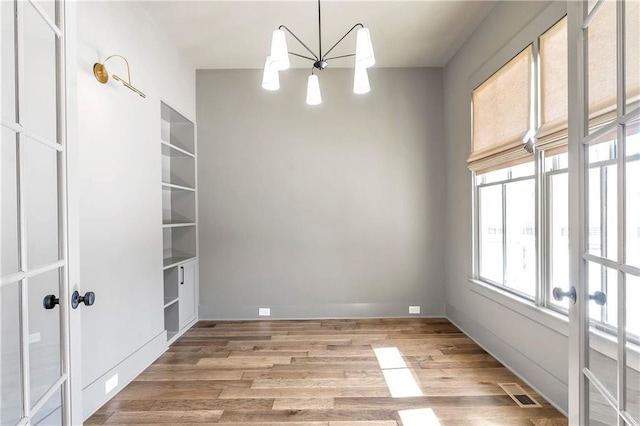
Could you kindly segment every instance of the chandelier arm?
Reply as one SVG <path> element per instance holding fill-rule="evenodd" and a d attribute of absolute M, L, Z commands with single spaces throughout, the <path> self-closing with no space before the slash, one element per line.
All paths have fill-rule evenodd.
<path fill-rule="evenodd" d="M 306 56 L 302 55 L 292 52 L 287 52 L 291 55 L 292 55 L 309 60 L 314 61 L 315 63 L 316 59 Z"/>
<path fill-rule="evenodd" d="M 357 23 L 338 40 L 325 54 L 325 56 L 331 52 L 342 40 L 350 34 L 353 30 L 359 26 L 363 28 L 364 28 L 364 25 L 361 23 Z M 324 56 L 320 59 L 324 60 Z"/>
<path fill-rule="evenodd" d="M 291 35 L 308 51 L 313 55 L 316 60 L 319 60 L 318 56 L 303 42 L 289 29 L 284 25 L 280 25 L 277 29 L 284 29 Z"/>
<path fill-rule="evenodd" d="M 337 56 L 326 58 L 323 60 L 327 61 L 335 59 L 345 58 L 347 57 L 351 57 L 355 56 L 355 52 L 354 54 L 349 54 Z"/>

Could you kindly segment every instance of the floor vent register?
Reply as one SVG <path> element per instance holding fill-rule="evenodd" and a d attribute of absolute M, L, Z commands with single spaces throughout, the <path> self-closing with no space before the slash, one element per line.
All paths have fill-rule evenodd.
<path fill-rule="evenodd" d="M 528 394 L 521 386 L 516 383 L 501 383 L 497 384 L 517 403 L 519 407 L 524 408 L 530 408 L 541 407 L 541 405 Z"/>

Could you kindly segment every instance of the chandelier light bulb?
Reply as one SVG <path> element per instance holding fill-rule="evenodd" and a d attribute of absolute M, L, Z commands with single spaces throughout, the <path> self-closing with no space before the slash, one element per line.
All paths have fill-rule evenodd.
<path fill-rule="evenodd" d="M 370 34 L 368 28 L 364 27 L 357 30 L 356 49 L 356 68 L 361 67 L 367 68 L 372 67 L 375 63 L 375 58 L 371 41 Z"/>
<path fill-rule="evenodd" d="M 273 31 L 272 37 L 271 48 L 271 66 L 279 71 L 288 69 L 290 65 L 288 50 L 286 42 L 285 34 L 283 30 L 278 29 Z"/>
<path fill-rule="evenodd" d="M 354 83 L 353 92 L 356 94 L 364 94 L 370 92 L 370 86 L 369 82 L 367 69 L 363 67 L 356 66 L 354 73 Z"/>
<path fill-rule="evenodd" d="M 278 70 L 273 67 L 270 55 L 266 58 L 262 82 L 262 86 L 264 89 L 274 91 L 280 89 L 279 80 L 279 75 Z"/>
<path fill-rule="evenodd" d="M 318 105 L 322 102 L 320 90 L 319 81 L 317 75 L 312 74 L 308 77 L 308 81 L 306 101 L 307 105 Z"/>

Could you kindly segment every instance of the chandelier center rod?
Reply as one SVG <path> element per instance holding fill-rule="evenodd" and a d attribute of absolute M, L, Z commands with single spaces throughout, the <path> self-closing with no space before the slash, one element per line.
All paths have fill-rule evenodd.
<path fill-rule="evenodd" d="M 323 61 L 322 48 L 321 24 L 321 9 L 320 0 L 318 0 L 318 23 L 319 43 L 319 55 L 318 55 L 321 61 Z"/>
<path fill-rule="evenodd" d="M 289 54 L 313 61 L 313 67 L 319 70 L 325 69 L 328 65 L 328 60 L 355 56 L 355 54 L 349 54 L 336 56 L 327 58 L 326 56 L 336 47 L 355 29 L 359 27 L 364 28 L 363 23 L 357 23 L 350 29 L 330 48 L 323 55 L 322 50 L 322 35 L 321 4 L 321 0 L 318 0 L 318 38 L 319 51 L 318 56 L 295 34 L 285 25 L 281 25 L 277 28 L 286 30 L 291 36 L 310 53 L 315 59 L 292 52 L 288 52 Z"/>

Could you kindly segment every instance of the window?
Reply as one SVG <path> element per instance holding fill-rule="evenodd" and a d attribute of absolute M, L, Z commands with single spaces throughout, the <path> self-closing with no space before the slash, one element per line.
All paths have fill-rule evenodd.
<path fill-rule="evenodd" d="M 569 247 L 567 121 L 568 100 L 567 79 L 567 23 L 564 17 L 536 39 L 472 92 L 473 118 L 473 149 L 467 165 L 474 173 L 476 240 L 475 278 L 542 306 L 560 311 L 567 310 L 567 302 L 557 302 L 548 296 L 555 285 L 566 288 L 569 282 Z"/>
<path fill-rule="evenodd" d="M 485 281 L 508 288 L 529 298 L 535 298 L 536 267 L 535 194 L 534 163 L 528 162 L 524 164 L 479 175 L 476 182 L 478 198 L 479 220 L 479 238 L 480 252 L 479 277 Z"/>
<path fill-rule="evenodd" d="M 565 287 L 569 281 L 569 210 L 568 153 L 563 153 L 545 158 L 545 182 L 547 190 L 545 194 L 545 204 L 548 208 L 547 237 L 547 248 L 543 252 L 547 252 L 547 278 L 549 291 L 554 287 Z M 548 297 L 547 304 L 555 309 L 564 310 L 568 309 L 568 300 L 558 301 Z"/>
<path fill-rule="evenodd" d="M 554 287 L 569 288 L 569 184 L 567 142 L 568 122 L 567 21 L 563 18 L 540 35 L 472 92 L 473 132 L 472 153 L 467 161 L 474 174 L 474 278 L 542 307 L 567 314 L 569 300 L 555 301 L 551 295 Z M 599 290 L 606 294 L 607 303 L 603 305 L 590 304 L 589 313 L 594 328 L 614 333 L 618 324 L 619 292 L 626 291 L 626 301 L 640 298 L 640 200 L 640 141 L 640 120 L 636 115 L 619 127 L 616 121 L 620 116 L 616 78 L 616 2 L 607 1 L 591 23 L 588 32 L 588 134 L 593 136 L 587 148 L 587 229 L 585 258 L 588 262 L 588 282 L 590 293 Z M 623 112 L 636 111 L 640 106 L 640 95 L 638 25 L 626 25 L 625 35 L 626 57 L 632 66 L 626 65 Z M 640 312 L 636 309 L 627 309 L 627 339 L 636 343 L 640 342 Z M 640 3 L 627 2 L 624 10 L 629 21 L 640 16 Z M 620 273 L 618 264 L 625 264 L 625 273 Z"/>

